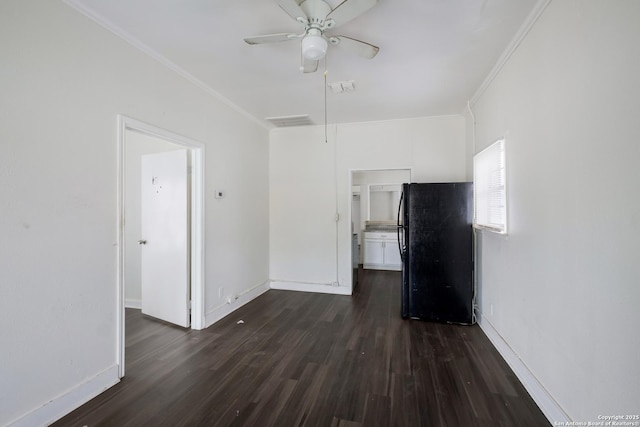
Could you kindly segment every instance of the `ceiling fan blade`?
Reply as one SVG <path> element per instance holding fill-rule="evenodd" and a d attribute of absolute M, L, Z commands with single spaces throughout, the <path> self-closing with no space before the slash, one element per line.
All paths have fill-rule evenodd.
<path fill-rule="evenodd" d="M 332 27 L 336 27 L 344 24 L 362 14 L 377 4 L 378 0 L 345 0 L 334 9 L 326 16 L 325 20 L 332 19 L 335 23 Z"/>
<path fill-rule="evenodd" d="M 303 73 L 312 73 L 317 71 L 319 62 L 318 60 L 310 60 L 302 56 L 302 63 L 300 68 Z"/>
<path fill-rule="evenodd" d="M 344 36 L 331 36 L 330 39 L 331 44 L 341 49 L 353 54 L 369 59 L 371 59 L 376 56 L 380 49 L 379 47 L 373 45 L 359 40 Z"/>
<path fill-rule="evenodd" d="M 299 18 L 302 18 L 306 23 L 307 19 L 308 21 L 306 13 L 300 8 L 299 3 L 295 0 L 276 0 L 279 6 L 290 16 L 295 20 L 299 21 Z"/>
<path fill-rule="evenodd" d="M 296 34 L 290 33 L 278 33 L 280 34 L 275 34 L 256 36 L 244 38 L 244 41 L 248 44 L 253 45 L 258 44 L 273 43 L 287 41 L 295 39 L 301 36 Z"/>

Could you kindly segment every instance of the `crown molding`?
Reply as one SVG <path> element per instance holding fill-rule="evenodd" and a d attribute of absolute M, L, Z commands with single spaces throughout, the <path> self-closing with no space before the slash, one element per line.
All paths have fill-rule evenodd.
<path fill-rule="evenodd" d="M 537 21 L 551 1 L 552 0 L 539 0 L 532 10 L 511 41 L 501 55 L 492 69 L 476 91 L 469 101 L 470 105 L 475 105 L 475 104 L 495 79 L 513 54 L 518 48 L 531 29 Z"/>
<path fill-rule="evenodd" d="M 63 2 L 96 23 L 122 39 L 126 42 L 149 56 L 164 66 L 173 71 L 197 87 L 224 104 L 267 130 L 271 128 L 268 124 L 252 115 L 248 112 L 227 98 L 207 84 L 182 68 L 129 33 L 93 10 L 84 5 L 79 0 L 63 0 Z"/>

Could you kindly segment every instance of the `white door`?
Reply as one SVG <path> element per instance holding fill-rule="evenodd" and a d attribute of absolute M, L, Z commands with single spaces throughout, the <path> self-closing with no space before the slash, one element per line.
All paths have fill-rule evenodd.
<path fill-rule="evenodd" d="M 141 248 L 141 305 L 143 313 L 184 327 L 189 326 L 189 291 L 190 287 L 189 224 L 188 158 L 186 149 L 141 156 L 141 197 L 142 235 L 140 240 Z"/>

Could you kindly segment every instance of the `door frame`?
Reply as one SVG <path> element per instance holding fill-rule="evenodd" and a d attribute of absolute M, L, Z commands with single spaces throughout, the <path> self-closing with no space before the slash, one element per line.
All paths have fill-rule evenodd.
<path fill-rule="evenodd" d="M 116 358 L 119 368 L 119 378 L 125 377 L 125 266 L 125 189 L 127 184 L 125 181 L 126 131 L 132 131 L 152 136 L 189 149 L 191 158 L 192 174 L 191 172 L 190 240 L 191 264 L 190 268 L 191 276 L 191 329 L 201 329 L 205 328 L 204 307 L 204 294 L 205 272 L 204 268 L 205 246 L 205 184 L 205 163 L 205 144 L 124 115 L 117 115 L 117 264 L 117 317 Z"/>
<path fill-rule="evenodd" d="M 349 202 L 347 205 L 348 221 L 352 221 L 352 208 L 351 204 L 352 198 L 353 174 L 359 172 L 377 172 L 394 171 L 405 170 L 409 172 L 409 179 L 411 182 L 413 175 L 413 166 L 399 166 L 397 167 L 371 168 L 348 168 L 348 192 Z M 349 234 L 348 241 L 349 241 L 348 250 L 349 263 L 351 263 L 353 258 L 353 254 L 351 242 L 352 236 Z M 350 292 L 352 295 L 354 290 L 353 281 L 353 271 L 350 267 L 348 275 L 350 282 Z M 364 238 L 362 241 L 361 250 L 363 250 L 364 242 Z M 349 228 L 349 233 L 352 231 Z M 361 195 L 362 193 L 362 187 L 361 189 Z M 361 216 L 362 218 L 362 211 Z"/>

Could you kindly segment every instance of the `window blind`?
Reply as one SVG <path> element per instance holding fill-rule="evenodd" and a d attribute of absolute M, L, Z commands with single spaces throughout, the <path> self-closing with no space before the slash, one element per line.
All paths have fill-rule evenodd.
<path fill-rule="evenodd" d="M 505 139 L 500 139 L 474 156 L 474 226 L 480 228 L 505 234 L 507 230 L 506 201 L 506 188 Z"/>

